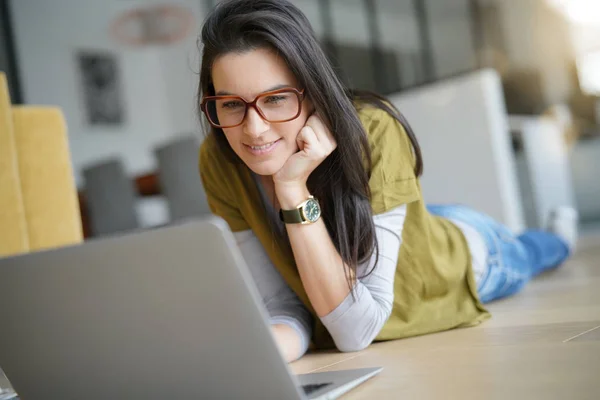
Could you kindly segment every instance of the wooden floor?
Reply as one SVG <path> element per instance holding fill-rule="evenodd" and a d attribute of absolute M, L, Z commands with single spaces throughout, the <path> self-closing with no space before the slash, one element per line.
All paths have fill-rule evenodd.
<path fill-rule="evenodd" d="M 408 339 L 375 344 L 363 352 L 311 354 L 292 364 L 292 371 L 302 373 L 364 367 L 381 366 L 385 368 L 379 375 L 347 394 L 344 399 L 588 399 L 600 400 L 600 234 L 594 234 L 583 238 L 576 253 L 570 261 L 558 269 L 538 277 L 517 296 L 488 305 L 493 317 L 481 326 Z"/>

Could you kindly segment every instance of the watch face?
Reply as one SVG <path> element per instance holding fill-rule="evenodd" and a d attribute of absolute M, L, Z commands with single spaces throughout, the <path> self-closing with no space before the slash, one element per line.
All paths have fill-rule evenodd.
<path fill-rule="evenodd" d="M 304 207 L 304 214 L 307 220 L 314 222 L 318 220 L 321 212 L 320 207 L 317 201 L 313 199 L 309 199 L 306 203 Z"/>

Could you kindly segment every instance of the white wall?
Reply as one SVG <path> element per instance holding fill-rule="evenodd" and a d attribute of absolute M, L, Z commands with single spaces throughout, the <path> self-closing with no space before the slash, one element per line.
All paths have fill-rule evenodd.
<path fill-rule="evenodd" d="M 198 0 L 169 0 L 169 3 L 186 7 L 193 15 L 194 25 L 190 34 L 183 41 L 157 49 L 160 58 L 161 72 L 165 84 L 167 104 L 171 120 L 170 133 L 176 135 L 185 136 L 191 134 L 200 135 L 197 111 L 197 95 L 201 58 L 201 50 L 198 43 L 202 22 L 206 15 L 206 11 L 200 7 L 205 3 Z"/>
<path fill-rule="evenodd" d="M 154 168 L 153 147 L 180 133 L 198 130 L 193 113 L 193 95 L 198 80 L 193 71 L 196 31 L 185 41 L 171 48 L 154 47 L 133 49 L 117 43 L 109 36 L 109 24 L 119 13 L 136 6 L 153 4 L 143 0 L 108 0 L 100 2 L 89 0 L 56 0 L 51 1 L 21 0 L 12 2 L 15 37 L 25 101 L 29 104 L 48 104 L 61 106 L 67 120 L 73 164 L 78 185 L 82 183 L 80 168 L 108 156 L 120 156 L 130 174 L 144 173 Z M 110 51 L 118 57 L 126 122 L 118 128 L 90 126 L 86 121 L 75 55 L 78 50 L 97 50 Z M 181 0 L 174 3 L 187 6 L 197 22 L 201 20 L 200 1 Z"/>
<path fill-rule="evenodd" d="M 570 28 L 571 37 L 573 41 L 573 45 L 577 54 L 583 54 L 590 51 L 597 51 L 600 46 L 600 26 L 586 25 L 577 24 L 573 23 Z"/>
<path fill-rule="evenodd" d="M 598 54 L 600 54 L 600 25 L 585 25 L 573 23 L 571 26 L 571 38 L 575 50 L 575 54 L 581 63 L 585 56 L 595 55 L 594 65 L 586 66 L 585 69 L 589 69 L 586 73 L 594 71 L 595 77 L 585 76 L 580 78 L 584 91 L 589 91 L 591 90 L 600 92 L 600 69 L 597 65 L 598 61 Z M 597 103 L 596 121 L 600 124 L 600 100 Z"/>

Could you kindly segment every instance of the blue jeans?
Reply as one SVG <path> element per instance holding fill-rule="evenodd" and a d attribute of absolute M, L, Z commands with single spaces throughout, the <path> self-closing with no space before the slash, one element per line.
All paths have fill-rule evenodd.
<path fill-rule="evenodd" d="M 486 215 L 461 205 L 432 205 L 427 207 L 430 213 L 446 218 L 454 219 L 468 224 L 477 230 L 485 241 L 488 251 L 488 265 L 487 272 L 481 279 L 478 285 L 478 291 L 481 301 L 485 303 L 514 294 L 520 291 L 531 278 L 564 262 L 569 257 L 569 249 L 566 243 L 558 236 L 550 232 L 535 230 L 529 230 L 517 236 L 506 227 Z"/>

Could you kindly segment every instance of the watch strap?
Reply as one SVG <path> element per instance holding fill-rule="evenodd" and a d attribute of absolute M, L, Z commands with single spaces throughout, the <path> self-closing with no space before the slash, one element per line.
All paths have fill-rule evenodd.
<path fill-rule="evenodd" d="M 281 220 L 285 223 L 300 223 L 304 222 L 304 220 L 302 216 L 300 208 L 296 209 L 288 210 L 280 210 L 279 215 Z"/>

